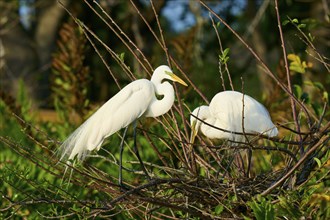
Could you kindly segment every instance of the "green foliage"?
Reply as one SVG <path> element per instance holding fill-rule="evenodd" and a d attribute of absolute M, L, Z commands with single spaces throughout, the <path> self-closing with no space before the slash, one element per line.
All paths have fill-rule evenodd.
<path fill-rule="evenodd" d="M 219 60 L 221 64 L 226 64 L 228 61 L 229 60 L 229 56 L 230 48 L 226 48 L 220 56 L 219 54 Z"/>
<path fill-rule="evenodd" d="M 128 190 L 117 187 L 119 148 L 121 140 L 121 132 L 108 137 L 100 151 L 88 158 L 84 164 L 75 164 L 73 171 L 57 160 L 55 152 L 60 144 L 56 139 L 63 140 L 73 129 L 73 124 L 81 121 L 91 113 L 89 98 L 90 78 L 85 56 L 87 43 L 82 28 L 78 28 L 71 22 L 64 24 L 59 35 L 58 49 L 54 55 L 51 83 L 54 108 L 61 121 L 42 122 L 37 120 L 32 110 L 32 105 L 23 80 L 19 81 L 18 94 L 15 100 L 9 100 L 0 92 L 0 219 L 43 219 L 47 218 L 78 219 L 102 218 L 109 219 L 183 218 L 188 219 L 203 219 L 207 217 L 213 219 L 235 218 L 256 219 L 330 219 L 329 174 L 329 162 L 328 140 L 323 143 L 306 163 L 302 164 L 286 181 L 266 197 L 256 196 L 279 180 L 296 162 L 284 152 L 277 150 L 281 148 L 293 153 L 298 160 L 304 157 L 297 153 L 298 145 L 284 141 L 297 141 L 300 137 L 284 127 L 294 124 L 287 105 L 271 112 L 282 126 L 279 140 L 261 139 L 251 142 L 249 147 L 260 146 L 262 149 L 254 149 L 251 178 L 238 168 L 234 161 L 235 152 L 244 150 L 226 146 L 225 142 L 218 144 L 205 139 L 193 146 L 187 142 L 189 138 L 189 124 L 185 124 L 189 116 L 188 110 L 200 104 L 201 100 L 190 88 L 180 94 L 184 101 L 177 99 L 175 108 L 167 115 L 154 119 L 144 119 L 138 124 L 137 144 L 143 161 L 154 179 L 148 180 L 141 171 L 141 167 L 133 151 L 133 130 L 129 129 L 126 137 L 123 158 L 123 178 Z M 306 124 L 306 117 L 298 104 L 297 110 L 305 144 L 306 150 L 314 146 L 319 135 L 329 135 L 322 132 L 322 125 L 329 121 L 329 111 L 325 108 L 329 103 L 327 81 L 307 77 L 314 74 L 313 66 L 304 56 L 304 49 L 288 55 L 294 94 L 307 109 L 313 120 L 312 127 Z M 236 58 L 238 52 L 227 48 L 218 56 L 213 44 L 211 50 L 206 43 L 199 45 L 195 37 L 197 31 L 192 30 L 187 38 L 179 38 L 180 45 L 176 46 L 189 61 L 174 58 L 171 49 L 169 55 L 185 70 L 190 70 L 189 74 L 198 74 L 198 84 L 195 88 L 202 88 L 207 92 L 209 97 L 219 90 L 219 80 L 214 80 L 215 76 L 213 61 L 226 66 L 229 62 L 229 54 Z M 291 24 L 299 30 L 308 31 L 312 28 L 312 21 L 288 18 L 282 25 Z M 149 41 L 146 48 L 139 48 L 152 54 L 152 66 L 166 58 L 163 53 L 161 56 Z M 127 79 L 132 76 L 116 66 L 114 70 L 119 73 L 116 79 L 120 85 L 127 84 Z M 190 59 L 199 56 L 187 53 L 187 49 L 200 46 L 207 53 L 197 61 Z M 288 95 L 281 91 L 270 98 L 271 102 L 289 103 Z M 114 53 L 120 61 L 132 66 L 131 52 Z M 302 184 L 295 184 L 295 178 L 303 170 L 310 171 Z M 221 38 L 227 35 L 219 21 L 216 25 L 221 32 Z M 127 21 L 129 10 L 121 5 L 125 9 L 120 18 Z M 314 43 L 315 37 L 309 32 L 306 38 Z M 251 90 L 261 91 L 254 82 Z M 111 39 L 110 46 L 118 45 L 117 41 Z M 192 170 L 194 159 L 197 167 L 196 171 Z M 191 100 L 185 97 L 189 93 L 193 94 Z M 281 66 L 272 60 L 271 66 Z M 147 59 L 142 62 L 148 70 Z M 150 23 L 156 23 L 152 14 Z M 279 72 L 278 78 L 286 83 Z M 121 36 L 129 33 L 118 31 Z M 129 51 L 121 48 L 113 51 Z M 180 105 L 186 106 L 181 112 Z M 236 24 L 238 28 L 247 26 Z M 106 29 L 100 35 L 106 35 Z M 134 48 L 129 40 L 128 45 Z M 138 42 L 138 32 L 135 37 Z M 13 116 L 13 111 L 19 117 Z M 111 12 L 118 13 L 118 9 Z M 274 49 L 267 45 L 267 49 Z M 97 59 L 93 56 L 90 60 Z"/>
<path fill-rule="evenodd" d="M 268 200 L 264 197 L 259 196 L 255 199 L 252 199 L 252 201 L 248 202 L 247 203 L 252 210 L 255 218 L 258 220 L 271 220 L 275 219 L 275 210 L 273 204 Z"/>
<path fill-rule="evenodd" d="M 214 213 L 216 216 L 220 216 L 221 214 L 224 210 L 224 206 L 221 204 L 220 204 L 216 206 L 214 212 Z"/>
<path fill-rule="evenodd" d="M 301 61 L 300 57 L 294 54 L 288 54 L 287 58 L 291 61 L 289 66 L 290 70 L 295 72 L 303 74 L 305 73 L 307 68 L 311 68 L 312 66 L 312 64 L 305 61 Z"/>
<path fill-rule="evenodd" d="M 51 87 L 53 92 L 52 94 L 55 107 L 59 113 L 59 116 L 62 121 L 67 122 L 73 121 L 74 116 L 79 117 L 78 121 L 82 121 L 83 117 L 89 113 L 88 85 L 90 80 L 89 69 L 84 63 L 86 50 L 86 39 L 80 28 L 76 26 L 72 20 L 69 22 L 64 24 L 60 32 L 60 37 L 57 43 L 58 45 L 58 50 L 54 55 L 52 64 L 53 68 L 53 73 L 51 77 Z"/>

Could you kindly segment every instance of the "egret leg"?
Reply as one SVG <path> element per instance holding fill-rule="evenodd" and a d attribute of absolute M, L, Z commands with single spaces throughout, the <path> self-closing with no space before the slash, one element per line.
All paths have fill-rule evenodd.
<path fill-rule="evenodd" d="M 252 156 L 252 149 L 248 149 L 247 155 L 248 159 L 247 170 L 246 176 L 249 177 L 250 177 L 251 162 Z"/>
<path fill-rule="evenodd" d="M 119 166 L 119 175 L 118 180 L 120 188 L 121 187 L 123 186 L 122 181 L 122 158 L 124 146 L 124 141 L 128 128 L 128 126 L 127 126 L 124 131 L 121 142 L 120 147 L 120 151 Z"/>
<path fill-rule="evenodd" d="M 151 179 L 144 165 L 143 161 L 142 161 L 140 156 L 139 153 L 137 146 L 136 139 L 136 132 L 137 122 L 135 119 L 134 124 L 134 129 L 133 133 L 134 137 L 134 152 L 136 155 L 141 165 L 143 171 L 149 180 Z"/>

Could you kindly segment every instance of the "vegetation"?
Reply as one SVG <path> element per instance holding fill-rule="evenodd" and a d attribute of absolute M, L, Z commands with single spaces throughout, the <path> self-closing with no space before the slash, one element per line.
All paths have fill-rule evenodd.
<path fill-rule="evenodd" d="M 34 107 L 41 96 L 35 95 L 33 87 L 23 74 L 16 82 L 14 92 L 6 82 L 0 85 L 0 219 L 87 219 L 92 218 L 103 219 L 259 219 L 330 219 L 330 191 L 329 167 L 330 113 L 329 109 L 330 67 L 324 35 L 320 34 L 328 32 L 329 14 L 324 18 L 318 18 L 315 14 L 301 15 L 300 10 L 309 8 L 296 2 L 266 1 L 246 1 L 247 14 L 233 10 L 239 3 L 225 6 L 227 13 L 218 8 L 221 3 L 202 1 L 180 2 L 195 18 L 195 24 L 181 32 L 176 32 L 161 12 L 172 1 L 120 1 L 107 5 L 105 1 L 56 1 L 66 13 L 56 38 L 56 49 L 52 56 L 49 72 L 49 91 L 45 93 L 48 103 Z M 188 82 L 189 88 L 176 87 L 176 101 L 171 111 L 164 116 L 154 119 L 143 119 L 138 122 L 137 141 L 141 156 L 152 179 L 146 178 L 133 151 L 133 133 L 130 129 L 125 139 L 123 180 L 127 188 L 118 187 L 120 132 L 108 138 L 99 152 L 93 152 L 82 164 L 68 165 L 58 160 L 56 152 L 63 140 L 84 120 L 117 91 L 131 81 L 141 77 L 149 78 L 154 68 L 165 63 L 171 66 L 175 73 Z M 189 113 L 197 106 L 206 102 L 218 92 L 233 89 L 252 95 L 263 102 L 270 111 L 273 121 L 277 123 L 280 133 L 275 139 L 254 135 L 248 143 L 232 146 L 225 141 L 215 143 L 200 135 L 194 145 L 189 143 L 190 136 Z M 247 172 L 245 154 L 246 149 L 252 149 L 253 155 L 251 171 Z M 0 52 L 0 68 L 6 72 L 6 66 L 10 66 L 10 59 Z M 5 0 L 0 6 L 11 10 L 19 7 Z M 311 6 L 326 11 L 323 1 L 315 1 Z M 52 109 L 52 117 L 45 119 L 45 107 Z M 4 27 L 11 28 L 10 23 L 4 23 Z M 40 76 L 40 84 L 45 77 Z"/>

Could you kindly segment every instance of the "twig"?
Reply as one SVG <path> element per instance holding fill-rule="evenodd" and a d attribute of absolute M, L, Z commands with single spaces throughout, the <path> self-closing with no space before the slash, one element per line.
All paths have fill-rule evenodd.
<path fill-rule="evenodd" d="M 264 196 L 268 194 L 273 191 L 273 190 L 284 182 L 288 177 L 292 175 L 295 170 L 309 157 L 315 150 L 319 148 L 319 146 L 323 144 L 329 140 L 330 138 L 330 137 L 326 135 L 327 136 L 323 136 L 311 149 L 306 152 L 303 156 L 288 172 L 280 179 L 270 187 L 261 193 L 262 196 Z"/>
<path fill-rule="evenodd" d="M 286 85 L 281 82 L 276 76 L 268 67 L 265 63 L 260 57 L 246 42 L 235 30 L 231 28 L 231 26 L 227 23 L 218 15 L 206 4 L 201 0 L 199 0 L 202 5 L 218 19 L 238 38 L 250 52 L 257 60 L 265 70 L 265 73 L 273 79 L 287 94 L 295 100 L 303 110 L 307 118 L 308 124 L 311 126 L 312 123 L 311 118 L 306 108 L 303 103 L 296 98 L 288 89 Z"/>
<path fill-rule="evenodd" d="M 252 147 L 253 150 L 257 150 L 274 151 L 279 151 L 289 155 L 295 162 L 298 162 L 297 158 L 294 153 L 292 153 L 289 149 L 281 147 L 264 146 L 258 145 L 256 147 L 256 145 Z M 240 145 L 236 146 L 231 146 L 227 148 L 228 149 L 251 149 L 251 147 L 249 146 L 243 145 Z M 221 146 L 211 146 L 205 145 L 205 147 L 213 149 L 225 150 L 226 148 L 225 148 Z"/>
<path fill-rule="evenodd" d="M 93 0 L 94 5 L 95 4 L 101 9 L 102 13 L 106 15 L 106 16 L 118 30 L 117 32 L 100 14 L 91 6 L 91 4 L 87 1 L 89 0 L 84 0 L 84 1 L 93 12 L 110 28 L 122 42 L 135 58 L 145 70 L 146 72 L 150 72 L 148 70 L 138 57 L 136 54 L 128 44 L 120 35 L 119 33 L 120 33 L 126 38 L 129 43 L 135 47 L 135 50 L 137 47 L 130 38 L 129 39 L 125 33 L 124 35 L 124 33 L 116 23 L 104 10 L 95 0 Z M 138 52 L 143 56 L 145 61 L 147 60 L 144 56 L 141 50 L 137 49 Z M 147 63 L 151 68 L 151 66 L 148 61 Z"/>
<path fill-rule="evenodd" d="M 73 15 L 61 2 L 62 1 L 58 0 L 59 3 L 69 15 L 73 18 L 77 25 L 81 27 L 84 31 L 86 31 L 92 35 L 110 54 L 114 59 L 123 69 L 127 74 L 128 78 L 129 76 L 131 80 L 134 80 L 135 78 L 134 74 L 131 71 L 126 65 L 115 52 L 102 41 L 96 34 L 92 31 L 82 22 L 74 16 Z M 115 81 L 115 78 L 114 79 Z"/>
<path fill-rule="evenodd" d="M 292 93 L 292 89 L 290 73 L 287 57 L 286 49 L 282 31 L 280 18 L 278 4 L 278 0 L 274 0 L 275 2 L 275 9 L 276 13 L 277 21 L 279 32 L 281 43 L 282 50 L 286 73 L 287 79 L 287 83 L 288 83 L 287 87 L 289 92 Z M 297 132 L 300 133 L 300 127 L 297 116 L 296 104 L 292 96 L 290 96 L 290 99 L 293 117 L 295 124 Z M 302 143 L 300 146 L 300 152 L 301 156 L 304 152 L 304 149 Z M 298 133 L 299 141 L 302 142 L 302 136 L 299 134 Z"/>
<path fill-rule="evenodd" d="M 311 47 L 313 51 L 317 54 L 318 58 L 315 57 L 310 54 L 306 51 L 309 55 L 317 60 L 322 63 L 328 72 L 329 74 L 330 72 L 329 64 L 325 61 L 323 57 L 317 50 L 312 42 L 306 34 L 301 30 L 296 23 L 292 22 L 292 20 L 289 16 L 288 18 L 291 22 L 297 29 L 299 33 L 303 36 L 305 40 L 304 40 L 300 38 L 306 45 Z"/>
<path fill-rule="evenodd" d="M 168 65 L 171 67 L 170 58 L 169 59 L 168 49 L 166 45 L 166 42 L 164 37 L 162 28 L 159 21 L 158 15 L 155 9 L 153 2 L 153 0 L 150 0 L 151 6 L 155 16 L 159 31 L 162 43 L 166 57 Z"/>
<path fill-rule="evenodd" d="M 208 102 L 207 98 L 202 94 L 202 93 L 195 85 L 185 73 L 180 66 L 170 54 L 169 55 L 170 61 L 172 61 L 168 63 L 172 63 L 175 64 L 176 68 L 183 74 L 185 80 L 187 80 L 189 85 L 191 85 L 198 94 L 203 98 L 205 102 Z M 134 3 L 133 0 L 130 0 L 131 3 L 134 8 L 144 22 L 148 28 L 151 34 L 153 35 L 157 42 L 164 51 L 165 53 L 166 49 L 159 38 L 153 30 L 150 25 L 141 13 L 140 11 Z"/>
<path fill-rule="evenodd" d="M 220 53 L 223 54 L 223 49 L 221 39 L 216 26 L 213 18 L 210 12 L 209 15 L 209 16 L 212 22 L 212 25 L 215 31 L 218 41 L 220 49 Z M 226 90 L 225 85 L 224 79 L 223 76 L 223 72 L 221 66 L 222 64 L 219 58 L 219 65 L 220 75 L 222 83 L 223 90 Z M 227 73 L 228 78 L 230 83 L 231 89 L 234 90 L 234 87 L 232 82 L 231 75 L 230 75 L 227 63 L 226 61 L 224 64 L 225 65 L 225 69 Z"/>

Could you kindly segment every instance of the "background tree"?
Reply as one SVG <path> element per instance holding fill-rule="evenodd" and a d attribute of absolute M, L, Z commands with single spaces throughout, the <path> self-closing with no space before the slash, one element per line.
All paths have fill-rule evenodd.
<path fill-rule="evenodd" d="M 2 199 L 0 205 L 0 218 L 99 218 L 136 219 L 148 217 L 162 219 L 198 218 L 203 219 L 243 218 L 270 219 L 288 218 L 293 219 L 307 218 L 326 219 L 330 217 L 328 192 L 329 184 L 329 82 L 329 52 L 327 48 L 329 27 L 328 4 L 322 0 L 306 2 L 296 1 L 139 1 L 24 1 L 27 5 L 34 8 L 30 14 L 35 15 L 28 30 L 22 20 L 22 1 L 1 1 L 0 60 L 0 193 Z M 55 155 L 61 141 L 77 127 L 77 122 L 82 121 L 122 87 L 137 78 L 149 78 L 153 68 L 164 63 L 170 65 L 177 74 L 189 83 L 188 89 L 176 88 L 176 101 L 171 111 L 164 116 L 153 120 L 144 119 L 138 123 L 138 145 L 143 149 L 142 158 L 153 180 L 148 181 L 143 174 L 132 150 L 133 139 L 131 129 L 125 141 L 124 164 L 124 180 L 129 189 L 123 192 L 117 184 L 120 133 L 109 138 L 99 152 L 90 156 L 85 163 L 67 168 Z M 191 109 L 206 103 L 219 91 L 233 89 L 246 93 L 265 103 L 280 131 L 279 139 L 254 136 L 249 143 L 232 146 L 225 142 L 214 143 L 198 135 L 195 146 L 189 143 L 190 133 L 189 116 Z M 232 161 L 236 153 L 248 149 L 254 151 L 250 178 Z M 42 121 L 40 110 L 44 107 L 51 108 L 52 117 Z M 37 111 L 31 107 L 38 106 Z"/>

